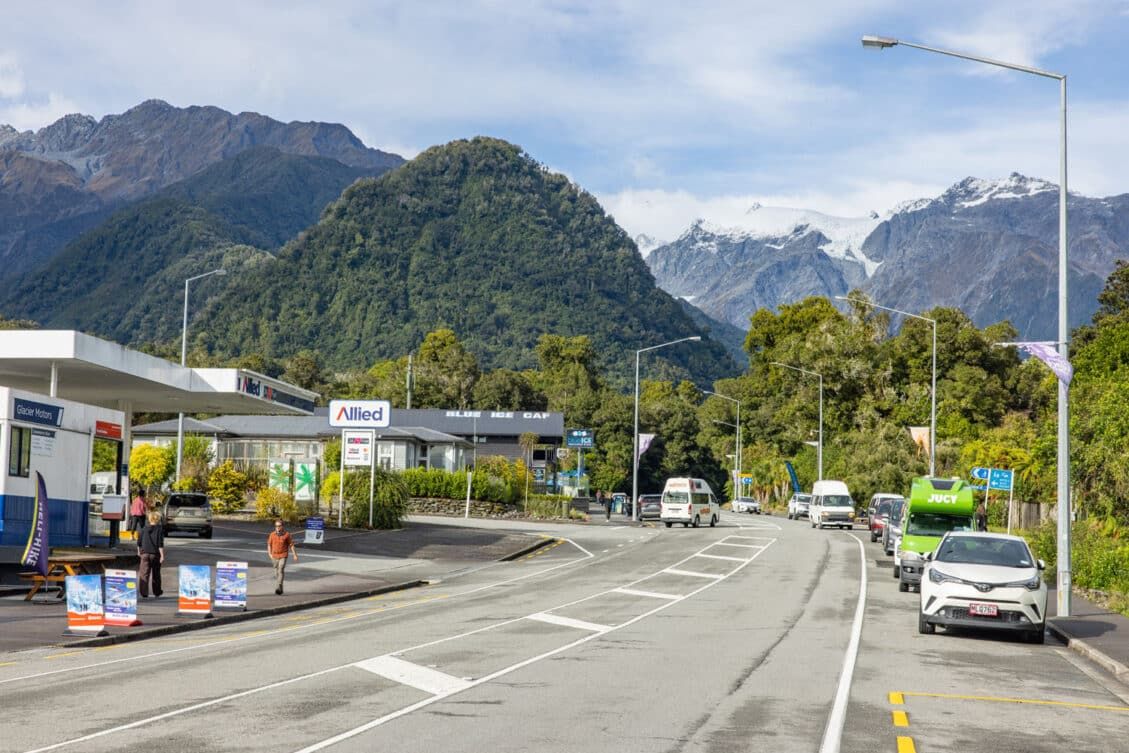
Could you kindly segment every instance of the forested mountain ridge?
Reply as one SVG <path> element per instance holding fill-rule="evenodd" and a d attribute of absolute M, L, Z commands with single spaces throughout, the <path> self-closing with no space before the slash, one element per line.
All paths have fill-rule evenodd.
<path fill-rule="evenodd" d="M 316 347 L 330 368 L 350 369 L 413 351 L 431 330 L 450 327 L 486 367 L 528 368 L 535 364 L 534 347 L 541 334 L 589 335 L 603 365 L 626 382 L 635 349 L 702 333 L 675 300 L 658 288 L 633 242 L 591 197 L 560 175 L 548 171 L 512 144 L 483 136 L 433 148 L 379 179 L 358 181 L 324 212 L 321 221 L 279 251 L 277 259 L 227 281 L 200 317 L 225 325 L 211 330 L 208 344 L 215 357 L 232 357 L 251 350 L 275 359 Z M 701 343 L 670 348 L 661 354 L 671 367 L 653 366 L 657 371 L 706 381 L 734 371 L 736 366 L 721 344 L 706 336 Z"/>

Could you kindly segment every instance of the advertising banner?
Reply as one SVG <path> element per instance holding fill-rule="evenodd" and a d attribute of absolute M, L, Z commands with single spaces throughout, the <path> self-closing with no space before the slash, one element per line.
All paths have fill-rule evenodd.
<path fill-rule="evenodd" d="M 217 562 L 216 568 L 215 609 L 236 609 L 245 610 L 247 602 L 248 568 L 248 562 Z"/>
<path fill-rule="evenodd" d="M 104 585 L 105 589 L 105 623 L 110 625 L 131 626 L 141 626 L 141 622 L 137 617 L 138 582 L 137 571 L 109 569 L 105 573 Z"/>
<path fill-rule="evenodd" d="M 294 467 L 293 481 L 294 485 L 294 496 L 296 501 L 312 501 L 315 497 L 315 491 L 317 484 L 317 472 L 315 463 L 295 462 Z"/>
<path fill-rule="evenodd" d="M 178 571 L 179 578 L 178 599 L 178 615 L 186 616 L 211 617 L 211 567 L 206 565 L 180 565 Z"/>
<path fill-rule="evenodd" d="M 27 543 L 21 559 L 22 564 L 32 568 L 46 578 L 48 571 L 48 501 L 47 492 L 42 474 L 37 471 L 36 493 L 32 513 L 32 519 Z"/>
<path fill-rule="evenodd" d="M 64 635 L 103 636 L 108 634 L 104 628 L 103 592 L 102 575 L 89 575 L 67 576 L 65 580 L 65 587 L 67 607 L 67 626 Z"/>
<path fill-rule="evenodd" d="M 342 444 L 343 462 L 345 466 L 362 466 L 366 467 L 372 465 L 372 451 L 374 436 L 374 431 L 343 431 Z"/>
<path fill-rule="evenodd" d="M 322 544 L 324 540 L 324 518 L 320 516 L 311 516 L 306 519 L 305 537 L 304 544 Z"/>

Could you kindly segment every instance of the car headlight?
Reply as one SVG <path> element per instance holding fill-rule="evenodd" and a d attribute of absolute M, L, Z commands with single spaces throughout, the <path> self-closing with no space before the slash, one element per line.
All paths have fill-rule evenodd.
<path fill-rule="evenodd" d="M 1017 581 L 1004 584 L 1004 587 L 1009 587 L 1014 588 L 1023 587 L 1028 590 L 1035 591 L 1039 590 L 1042 582 L 1040 576 L 1036 575 L 1030 579 L 1022 581 Z"/>
<path fill-rule="evenodd" d="M 949 575 L 934 568 L 929 568 L 929 577 L 930 581 L 937 584 L 950 583 L 959 583 L 963 582 L 962 579 Z"/>

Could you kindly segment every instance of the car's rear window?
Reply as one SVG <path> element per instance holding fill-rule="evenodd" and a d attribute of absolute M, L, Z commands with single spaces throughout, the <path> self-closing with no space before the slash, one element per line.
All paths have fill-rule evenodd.
<path fill-rule="evenodd" d="M 167 505 L 177 507 L 203 507 L 207 505 L 207 498 L 202 496 L 174 496 L 169 498 Z"/>

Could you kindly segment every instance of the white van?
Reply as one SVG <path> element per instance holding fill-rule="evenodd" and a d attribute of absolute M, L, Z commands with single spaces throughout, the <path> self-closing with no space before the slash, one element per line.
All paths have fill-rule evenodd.
<path fill-rule="evenodd" d="M 848 529 L 853 527 L 855 516 L 855 504 L 850 495 L 847 485 L 843 481 L 826 480 L 814 482 L 809 511 L 809 518 L 813 527 L 835 526 Z"/>
<path fill-rule="evenodd" d="M 685 527 L 690 526 L 697 527 L 705 521 L 713 528 L 720 518 L 720 506 L 708 483 L 702 479 L 686 478 L 671 478 L 666 481 L 661 500 L 660 520 L 669 528 L 678 521 Z"/>

